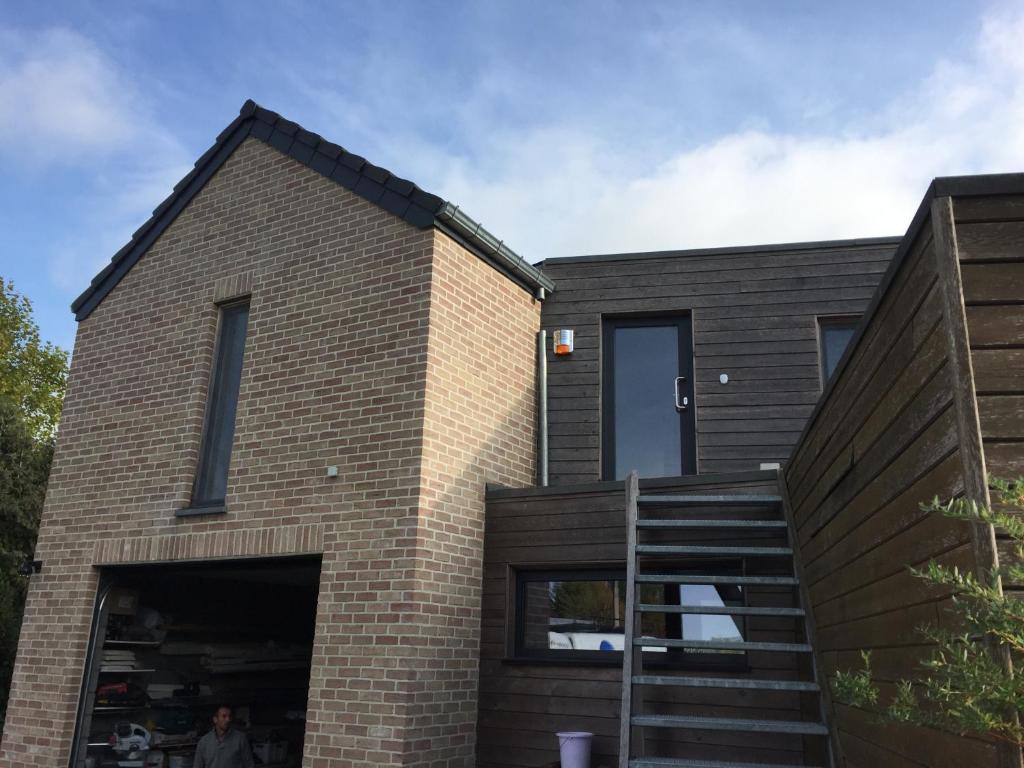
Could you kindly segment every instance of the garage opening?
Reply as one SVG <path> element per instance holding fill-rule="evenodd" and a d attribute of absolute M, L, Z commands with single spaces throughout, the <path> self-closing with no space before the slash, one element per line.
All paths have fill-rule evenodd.
<path fill-rule="evenodd" d="M 214 711 L 221 704 L 231 707 L 231 728 L 245 735 L 253 755 L 253 765 L 269 768 L 293 768 L 301 763 L 321 562 L 319 558 L 279 559 L 105 568 L 102 572 L 71 763 L 72 768 L 192 768 L 200 739 L 211 730 Z"/>

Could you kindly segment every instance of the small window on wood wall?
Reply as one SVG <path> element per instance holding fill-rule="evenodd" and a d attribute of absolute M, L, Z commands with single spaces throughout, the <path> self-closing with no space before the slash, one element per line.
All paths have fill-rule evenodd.
<path fill-rule="evenodd" d="M 249 299 L 220 305 L 218 332 L 197 471 L 193 487 L 191 511 L 212 511 L 224 507 L 245 346 L 249 312 Z"/>
<path fill-rule="evenodd" d="M 860 316 L 845 316 L 841 317 L 818 317 L 819 355 L 822 387 L 825 386 L 836 369 L 860 322 Z"/>

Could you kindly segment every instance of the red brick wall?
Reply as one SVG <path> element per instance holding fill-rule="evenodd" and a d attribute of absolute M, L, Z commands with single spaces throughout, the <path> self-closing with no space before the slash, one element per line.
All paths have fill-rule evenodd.
<path fill-rule="evenodd" d="M 95 566 L 108 563 L 323 552 L 323 565 L 310 695 L 304 765 L 317 767 L 428 764 L 456 754 L 469 765 L 474 700 L 483 480 L 524 483 L 532 469 L 532 381 L 519 375 L 531 365 L 532 353 L 524 340 L 537 328 L 537 312 L 528 294 L 430 230 L 417 230 L 254 139 L 248 139 L 117 287 L 79 328 L 65 409 L 37 552 L 45 567 L 32 581 L 0 762 L 13 767 L 64 765 L 69 752 L 97 579 Z M 251 311 L 225 515 L 176 519 L 173 511 L 188 504 L 197 456 L 216 326 L 215 301 L 251 292 Z M 483 415 L 458 458 L 439 451 L 437 439 L 455 445 L 446 407 L 431 396 L 466 374 L 448 372 L 450 316 L 464 311 L 484 325 L 507 324 L 516 343 L 495 349 L 478 370 L 512 377 L 505 397 L 468 410 Z M 484 382 L 456 393 L 469 406 L 494 384 Z M 465 300 L 455 295 L 454 271 L 467 274 Z M 338 465 L 339 478 L 327 479 L 326 466 Z"/>

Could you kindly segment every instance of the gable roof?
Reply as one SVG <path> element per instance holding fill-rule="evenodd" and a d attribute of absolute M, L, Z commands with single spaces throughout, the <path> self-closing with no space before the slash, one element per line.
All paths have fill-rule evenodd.
<path fill-rule="evenodd" d="M 99 304 L 174 220 L 243 141 L 250 136 L 264 142 L 327 178 L 421 229 L 437 226 L 518 284 L 540 296 L 554 289 L 554 283 L 539 269 L 531 265 L 456 206 L 377 166 L 248 99 L 237 116 L 217 137 L 214 143 L 196 162 L 193 170 L 176 184 L 171 194 L 153 211 L 153 215 L 132 236 L 71 306 L 77 321 L 84 320 Z"/>

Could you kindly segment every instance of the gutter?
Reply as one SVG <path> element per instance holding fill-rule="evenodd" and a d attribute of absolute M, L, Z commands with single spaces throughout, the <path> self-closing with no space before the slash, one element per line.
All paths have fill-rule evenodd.
<path fill-rule="evenodd" d="M 537 368 L 538 390 L 538 482 L 541 487 L 549 486 L 549 455 L 548 402 L 547 377 L 547 364 L 546 349 L 547 331 L 542 329 L 537 333 Z"/>
<path fill-rule="evenodd" d="M 444 202 L 434 215 L 436 221 L 465 241 L 474 249 L 494 263 L 497 267 L 533 290 L 538 299 L 544 299 L 547 292 L 555 290 L 555 283 L 543 272 L 507 246 L 476 221 L 464 213 L 459 207 L 448 202 Z"/>

